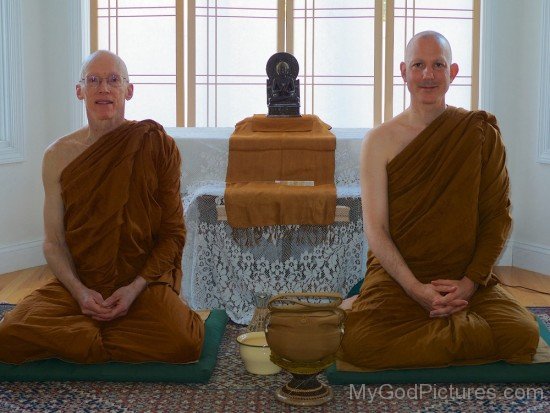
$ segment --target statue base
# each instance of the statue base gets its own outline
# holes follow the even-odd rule
[[[321,383],[317,379],[317,373],[313,374],[298,374],[292,373],[293,379],[280,389],[276,390],[276,397],[278,400],[287,404],[298,406],[315,406],[323,404],[329,401],[333,398],[333,392],[330,387]]]
[[[268,106],[268,112],[267,117],[301,117],[299,110],[299,106],[292,104],[293,105]]]

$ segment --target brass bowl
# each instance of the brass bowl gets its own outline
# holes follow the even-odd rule
[[[265,375],[277,374],[282,369],[270,360],[271,351],[268,345],[264,332],[249,332],[238,336],[237,340],[241,357],[245,365],[246,370],[252,374]]]

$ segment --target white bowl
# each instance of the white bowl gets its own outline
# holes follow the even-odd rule
[[[275,374],[281,371],[281,367],[278,366],[270,361],[270,356],[271,352],[266,339],[264,332],[250,332],[238,336],[237,341],[239,344],[239,348],[241,357],[244,362],[246,370],[252,374],[265,375]]]

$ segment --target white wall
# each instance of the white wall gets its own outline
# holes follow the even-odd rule
[[[43,194],[40,175],[41,160],[44,149],[56,138],[75,129],[78,123],[78,108],[75,104],[74,89],[81,57],[74,58],[71,50],[80,45],[81,39],[73,34],[79,23],[75,9],[83,3],[72,0],[26,0],[22,2],[23,24],[22,48],[24,69],[26,124],[26,160],[20,163],[0,165],[0,274],[44,263],[40,245],[43,238],[42,211]],[[482,98],[483,107],[498,116],[508,151],[508,161],[511,178],[514,225],[509,250],[510,260],[516,266],[550,274],[550,169],[550,165],[536,163],[539,106],[538,102],[540,67],[541,20],[542,0],[484,0],[489,14],[483,40],[485,49]]]
[[[514,224],[511,238],[512,262],[514,266],[544,273],[550,275],[550,165],[537,163],[537,155],[539,115],[539,97],[541,66],[541,43],[543,39],[541,32],[541,16],[543,0],[486,0],[490,30],[484,39],[483,49],[487,52],[488,62],[483,68],[487,72],[482,75],[482,105],[497,116],[507,149],[509,170],[511,179],[511,194]],[[550,47],[549,40],[545,39],[546,47]]]
[[[44,263],[41,247],[43,237],[42,214],[43,193],[41,179],[41,161],[44,150],[55,138],[69,132],[74,124],[72,118],[74,109],[72,105],[73,87],[67,80],[75,77],[70,72],[74,66],[69,63],[70,29],[73,22],[69,15],[71,0],[44,1],[40,0],[22,0],[22,53],[23,59],[26,133],[25,140],[26,160],[19,163],[0,165],[0,274],[6,272],[38,265]]]

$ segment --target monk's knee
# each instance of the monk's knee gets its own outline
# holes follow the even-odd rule
[[[8,354],[10,346],[10,328],[3,318],[0,321],[0,362],[9,362]]]
[[[174,339],[167,349],[165,349],[167,353],[171,353],[167,356],[175,363],[185,363],[195,361],[199,359],[202,351],[204,336],[204,323],[199,319],[192,324],[191,328],[177,329],[173,334]]]
[[[382,352],[384,352],[386,345],[391,338],[385,336],[385,329],[372,329],[365,325],[357,324],[352,326],[346,326],[345,332],[342,339],[340,357],[345,361],[360,366],[365,366],[371,364],[374,358],[379,357]]]
[[[172,347],[172,352],[171,357],[172,362],[177,363],[184,363],[196,361],[199,359],[202,351],[203,340],[196,337],[181,337]]]
[[[531,362],[533,357],[536,352],[539,340],[539,330],[538,325],[535,319],[531,317],[526,317],[516,321],[513,325],[502,326],[501,331],[497,332],[493,330],[495,334],[495,338],[500,358],[510,362],[521,363]]]
[[[17,331],[17,327],[13,324],[3,319],[0,322],[0,362],[18,364],[27,361],[29,354],[26,354],[25,350],[26,350],[25,342],[21,340]]]

